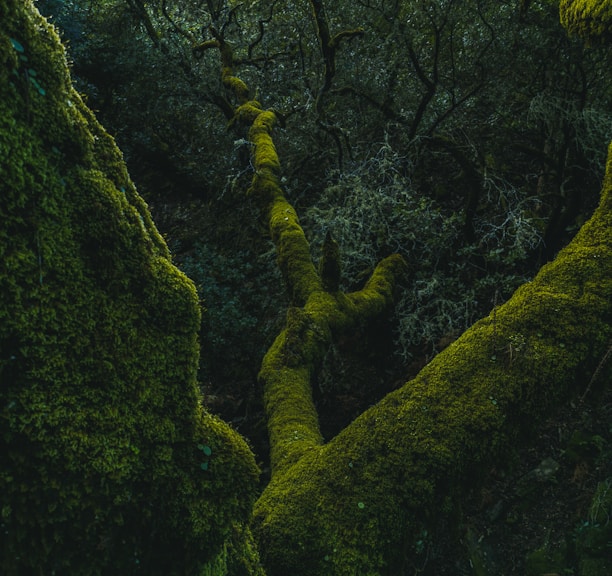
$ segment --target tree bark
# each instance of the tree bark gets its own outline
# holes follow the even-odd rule
[[[612,214],[612,152],[599,208],[569,246],[531,282],[521,287],[507,303],[493,310],[426,366],[416,378],[364,413],[326,445],[322,440],[311,392],[311,379],[334,335],[355,329],[391,305],[394,282],[404,267],[398,256],[383,260],[364,289],[351,295],[328,289],[337,282],[324,282],[311,259],[310,249],[293,207],[285,200],[279,181],[280,163],[271,137],[276,115],[252,100],[238,106],[236,117],[249,123],[255,173],[250,191],[268,219],[271,236],[277,248],[278,262],[293,300],[285,327],[265,356],[261,370],[271,447],[272,479],[255,505],[252,526],[268,576],[292,574],[303,576],[401,574],[416,570],[441,521],[456,514],[462,498],[472,490],[489,466],[503,466],[547,412],[593,385],[591,393],[609,380],[610,366],[604,362],[612,337]],[[326,261],[320,268],[336,278],[338,268]],[[224,54],[225,74],[228,61]]]
[[[543,267],[533,281],[521,287],[507,303],[494,310],[433,360],[417,377],[360,416],[335,438],[323,446],[311,441],[292,462],[277,471],[255,506],[253,528],[268,576],[287,574],[311,575],[382,574],[393,575],[411,572],[423,562],[428,539],[435,539],[439,520],[453,516],[461,502],[490,466],[502,466],[510,459],[517,443],[527,443],[540,418],[590,387],[591,395],[610,382],[611,364],[605,362],[612,338],[612,146],[600,206],[574,239],[553,262]],[[295,429],[290,419],[275,437],[290,439]]]

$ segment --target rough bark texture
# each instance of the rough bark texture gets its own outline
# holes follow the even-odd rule
[[[291,464],[279,469],[255,506],[254,528],[268,575],[396,575],[420,564],[424,540],[435,537],[435,526],[441,518],[454,515],[461,497],[476,485],[489,465],[501,466],[511,458],[516,442],[525,442],[538,420],[568,398],[584,392],[599,366],[590,394],[610,382],[611,363],[601,364],[612,339],[612,147],[601,202],[593,217],[554,262],[544,267],[533,281],[520,288],[511,300],[477,323],[447,349],[436,357],[416,378],[366,412],[325,446],[311,442]],[[289,420],[283,438],[299,440],[300,432]]]
[[[234,546],[245,565],[251,561],[243,527],[249,516],[256,489],[257,471],[251,452],[237,433],[204,411],[199,402],[196,379],[198,356],[199,305],[193,284],[172,265],[168,251],[127,174],[120,152],[72,88],[59,37],[28,0],[0,0],[0,573],[5,574],[225,574]]]

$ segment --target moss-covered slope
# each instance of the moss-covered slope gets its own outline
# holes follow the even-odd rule
[[[29,0],[0,0],[0,573],[5,574],[171,574],[224,573],[224,544],[230,540],[240,548],[240,526],[250,513],[257,472],[251,452],[239,436],[200,407],[195,379],[198,359],[199,304],[192,283],[172,265],[168,251],[127,174],[119,151],[71,86],[63,50],[53,29],[41,18]]]

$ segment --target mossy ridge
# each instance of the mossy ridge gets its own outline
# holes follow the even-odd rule
[[[575,34],[585,40],[591,42],[600,42],[604,43],[612,40],[612,0],[561,0],[560,5],[560,17],[561,23],[567,30],[571,34]]]
[[[420,564],[427,538],[434,538],[437,519],[452,514],[459,497],[477,485],[484,469],[493,462],[502,464],[513,456],[513,448],[545,414],[570,396],[581,394],[609,346],[612,330],[612,237],[612,146],[600,206],[569,246],[530,283],[520,288],[509,302],[493,311],[440,354],[414,379],[370,409],[325,446],[314,446],[292,465],[275,476],[256,504],[253,524],[269,576],[291,573],[303,575],[393,575],[407,569],[407,563]]]
[[[248,518],[258,473],[251,452],[238,434],[201,409],[195,381],[198,353],[199,306],[193,284],[170,263],[168,250],[127,174],[123,160],[111,137],[103,130],[71,86],[63,49],[55,32],[39,15],[31,2],[0,0],[0,259],[3,268],[0,277],[0,392],[2,449],[0,459],[1,571],[9,576],[44,567],[45,571],[89,575],[108,573],[184,574],[193,570],[219,574],[226,573],[218,559],[226,541],[232,538],[234,550],[242,548],[245,536],[235,536],[236,528]],[[204,442],[212,451],[205,471],[200,466],[202,457],[196,446]],[[39,90],[30,80],[35,70]]]

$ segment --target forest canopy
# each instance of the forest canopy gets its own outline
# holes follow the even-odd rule
[[[340,37],[331,66],[323,53],[309,3],[279,2],[103,2],[55,3],[55,19],[69,41],[77,85],[87,92],[90,103],[117,139],[143,194],[153,206],[169,207],[162,199],[182,193],[211,206],[198,217],[210,219],[210,239],[178,224],[172,209],[162,210],[157,223],[181,229],[171,236],[174,250],[198,284],[200,263],[216,267],[213,284],[202,282],[205,300],[211,302],[209,320],[217,338],[208,342],[210,372],[202,377],[216,381],[216,372],[240,364],[227,341],[228,321],[234,334],[251,327],[272,339],[273,302],[260,314],[268,295],[239,289],[264,273],[274,286],[274,267],[263,257],[253,262],[250,247],[255,230],[244,238],[232,230],[232,216],[251,223],[239,210],[250,210],[240,193],[250,183],[249,148],[245,133],[225,131],[233,109],[218,72],[217,54],[192,48],[211,39],[211,25],[232,45],[240,77],[267,108],[277,111],[284,125],[275,135],[283,164],[284,188],[298,208],[315,255],[329,230],[337,240],[342,253],[345,287],[356,288],[380,258],[399,251],[409,262],[420,260],[413,279],[398,305],[395,342],[404,361],[434,354],[443,343],[507,297],[570,238],[597,203],[611,127],[609,47],[586,48],[561,27],[556,2],[531,2],[521,13],[515,1],[335,2],[324,6],[329,38]],[[257,347],[244,361],[255,361],[267,344],[245,340],[240,347]],[[231,236],[235,250],[224,249]]]

